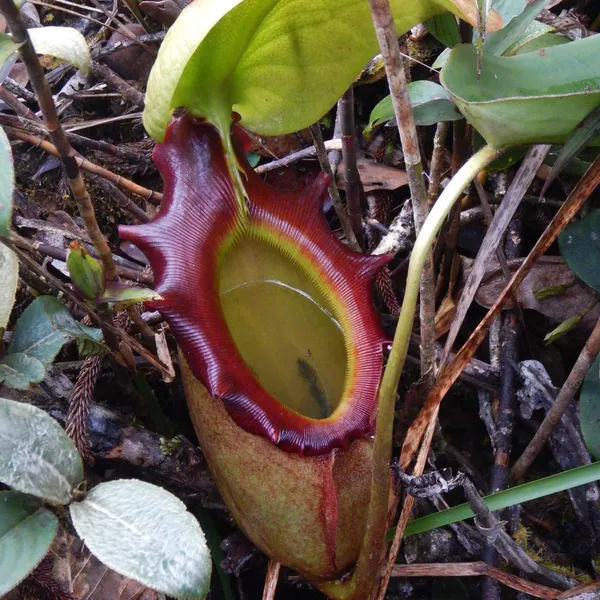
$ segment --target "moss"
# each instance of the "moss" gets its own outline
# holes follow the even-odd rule
[[[160,436],[160,449],[164,456],[169,456],[175,453],[181,444],[181,440],[178,438],[167,438]]]

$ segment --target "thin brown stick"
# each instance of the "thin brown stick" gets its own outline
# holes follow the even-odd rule
[[[280,568],[281,564],[273,559],[270,559],[268,565],[265,582],[263,593],[262,600],[274,600],[275,596],[276,588],[278,580]]]
[[[310,126],[310,131],[313,138],[314,147],[322,170],[332,177],[328,190],[337,216],[350,247],[357,251],[361,251],[353,229],[352,225],[343,205],[327,153],[326,147],[323,138],[320,125],[318,122]]]
[[[432,205],[439,195],[440,187],[444,164],[445,146],[449,130],[449,122],[441,122],[437,124],[435,136],[434,137],[433,148],[431,161],[428,194],[428,204]]]
[[[13,111],[22,117],[39,123],[40,121],[33,111],[32,111],[7,89],[6,89],[4,85],[0,85],[0,100],[4,101]]]
[[[560,422],[561,418],[583,381],[600,350],[600,319],[596,324],[569,375],[558,394],[553,404],[547,413],[536,433],[511,470],[510,475],[513,482],[521,479],[539,453],[550,436],[555,426]]]
[[[160,42],[163,40],[166,34],[163,30],[159,32],[135,36],[135,40],[131,39],[123,40],[108,44],[102,48],[98,48],[92,52],[92,57],[96,60],[120,50],[142,42],[146,44]]]
[[[354,99],[353,86],[351,86],[342,97],[338,103],[338,109],[340,117],[342,140],[342,150],[343,176],[345,184],[346,202],[349,219],[358,245],[362,248],[364,244],[364,236],[361,212],[362,187],[357,165],[357,154],[355,132],[354,107]]]
[[[140,92],[135,88],[129,84],[108,67],[96,61],[92,60],[90,64],[90,72],[98,79],[106,83],[108,87],[119,93],[124,98],[131,103],[140,108],[144,108],[145,104],[144,99],[144,94]]]
[[[409,429],[403,445],[402,454],[406,456],[413,456],[421,442],[424,423],[429,423],[432,415],[437,413],[442,399],[456,380],[459,374],[484,340],[490,325],[497,316],[513,290],[522,282],[535,260],[545,253],[561,232],[600,183],[600,157],[597,157],[557,213],[529,254],[503,290],[494,304],[454,358],[441,373],[421,412]]]
[[[317,151],[315,146],[313,145],[290,154],[285,157],[277,159],[263,165],[259,165],[254,169],[257,174],[261,175],[273,170],[288,166],[303,159],[310,158],[317,156]],[[324,144],[326,151],[341,151],[341,138],[333,138],[335,139],[325,141]]]
[[[97,175],[126,190],[155,204],[159,204],[162,199],[162,194],[144,187],[126,178],[112,172],[81,157],[74,157],[77,166],[84,170]],[[56,146],[40,137],[32,135],[11,127],[5,127],[6,133],[18,139],[40,148],[46,152],[55,156],[59,156],[59,152]]]
[[[555,600],[572,597],[572,590],[565,592],[531,582],[481,562],[471,562],[469,563],[442,563],[395,565],[392,572],[392,576],[397,577],[464,577],[485,576],[490,577],[511,588],[545,600]]]
[[[390,8],[389,0],[369,0],[376,34],[383,58],[402,147],[412,200],[417,236],[428,213],[427,191],[424,184],[422,163],[417,132],[407,86],[407,81],[404,60],[400,51],[398,36]],[[435,335],[435,290],[432,252],[430,252],[422,271],[420,286],[421,371],[421,376],[425,381],[426,390],[434,384],[436,373]]]
[[[15,43],[20,44],[19,53],[29,75],[30,80],[44,118],[50,137],[63,164],[72,194],[76,202],[87,232],[97,251],[104,268],[107,279],[112,280],[117,278],[115,267],[111,251],[98,225],[92,203],[79,169],[74,151],[71,146],[60,123],[50,88],[26,28],[23,22],[18,9],[12,0],[0,0],[0,10],[4,16],[10,28]]]

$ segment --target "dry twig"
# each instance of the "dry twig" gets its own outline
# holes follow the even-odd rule
[[[274,600],[279,574],[281,564],[273,559],[270,559],[268,565],[264,588],[263,593],[262,600]]]

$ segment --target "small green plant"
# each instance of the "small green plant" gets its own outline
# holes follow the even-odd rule
[[[102,483],[86,492],[82,460],[70,439],[55,420],[36,407],[0,397],[0,482],[11,487],[10,491],[0,492],[0,596],[17,586],[37,565],[47,553],[57,532],[58,520],[55,511],[61,507],[67,507],[75,529],[93,554],[113,570],[170,596],[182,599],[201,599],[206,597],[210,583],[211,563],[209,552],[200,525],[179,499],[160,487],[139,480],[117,480]]]

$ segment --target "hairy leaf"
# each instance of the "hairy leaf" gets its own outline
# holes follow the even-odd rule
[[[491,145],[497,148],[504,148],[521,144],[544,143],[563,143],[577,126],[600,102],[600,74],[596,58],[600,49],[600,36],[593,36],[579,41],[512,57],[495,56],[488,53],[484,54],[481,78],[476,77],[477,55],[473,45],[460,45],[452,51],[441,75],[442,83],[452,96],[460,111]]]
[[[204,598],[208,593],[211,570],[211,560],[202,531],[197,521],[187,510],[183,503],[164,489],[138,480],[118,480],[102,483],[93,489],[83,501],[71,504],[70,511],[77,532],[95,556],[112,569],[157,590],[176,598]]]
[[[73,443],[58,423],[42,410],[31,405],[0,398],[0,482],[10,486],[19,491],[43,498],[55,504],[68,504],[71,500],[71,493],[83,480],[83,467],[81,459]]]
[[[0,242],[0,281],[3,283],[0,286],[0,329],[5,328],[8,322],[15,298],[18,282],[18,259],[12,250]]]
[[[2,491],[0,495],[0,597],[15,587],[39,564],[46,554],[56,534],[58,523],[57,518],[34,499],[18,492],[12,491]]]
[[[22,353],[15,353],[13,354],[8,354],[0,360],[0,382],[4,382],[8,387],[21,390],[27,390],[31,383],[38,383],[44,378],[45,372],[45,367],[39,360]]]

